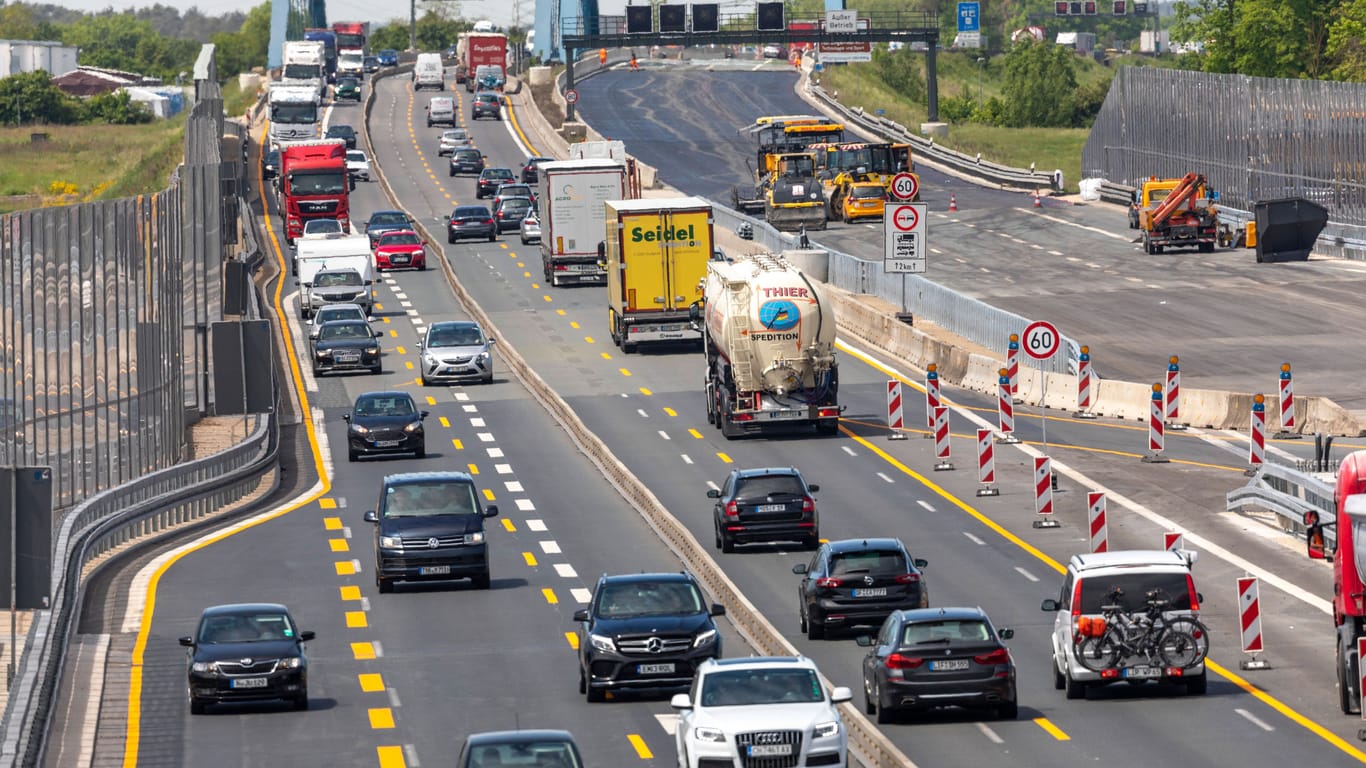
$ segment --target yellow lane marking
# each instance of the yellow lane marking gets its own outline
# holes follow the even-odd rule
[[[1362,762],[1366,762],[1366,754],[1318,723],[1305,716],[1264,691],[1256,687],[1234,672],[1207,658],[1204,663],[1208,669],[1223,677],[1287,718],[1324,740],[1341,751]]]
[[[577,650],[579,649],[579,641],[575,632],[565,632],[565,636],[568,643],[572,649]]]
[[[403,754],[403,750],[401,746],[380,746],[376,748],[380,768],[407,768],[406,762]]]
[[[534,282],[531,285],[534,291],[540,289],[540,285],[538,283]],[[529,274],[528,272],[528,276],[530,276]],[[548,301],[548,296],[547,299]]]
[[[436,405],[436,401],[433,396],[427,395],[426,400],[428,405]]]
[[[612,358],[611,357],[610,353],[605,352],[601,352],[601,357],[606,360],[610,360]]]
[[[336,530],[341,530],[343,527],[342,523],[339,517],[332,516],[323,518],[325,530],[333,531]]]
[[[356,571],[354,563],[350,561],[338,561],[334,563],[336,575],[343,576],[354,575]]]
[[[697,439],[703,439],[703,435],[695,428],[691,428],[688,430],[690,435]]]
[[[590,344],[594,344],[595,340],[590,336],[586,336],[585,339],[586,343]]]
[[[733,459],[723,452],[718,452],[717,455],[718,457],[723,463],[728,464],[733,463]]]
[[[570,326],[575,329],[579,329],[581,327],[579,322],[575,321],[571,321]]]
[[[463,442],[459,439],[453,439],[452,442],[453,445],[456,450],[463,450]]]
[[[620,368],[619,370],[622,375],[628,377],[632,376],[631,372],[625,368]]]
[[[628,734],[628,740],[634,748],[639,757],[644,760],[648,760],[653,759],[653,754],[645,743],[641,736],[637,734]]]
[[[1045,717],[1034,718],[1033,722],[1051,735],[1056,739],[1060,741],[1070,741],[1070,737],[1063,731]]]
[[[667,407],[663,409],[667,416],[676,417],[678,413],[674,409]]]
[[[648,397],[653,394],[651,390],[645,387],[641,387],[639,390],[641,394]]]
[[[479,470],[477,465],[473,463],[469,463],[467,466],[470,475],[479,475]]]
[[[531,152],[532,156],[538,156],[542,154],[536,149],[522,129],[516,117],[515,110],[511,107],[511,103],[509,100],[509,108],[507,111],[511,125],[524,144]]]
[[[531,278],[531,272],[525,270],[523,276],[527,278]],[[518,266],[521,267],[520,263]]]
[[[566,310],[562,309],[558,309],[556,310],[557,314],[562,316],[566,314]]]
[[[368,709],[369,722],[372,729],[391,729],[395,727],[392,710],[386,706],[381,708],[372,708]]]
[[[396,350],[399,355],[407,354],[406,350],[404,346],[398,345],[400,346],[396,346]]]
[[[537,562],[534,554],[528,551],[522,553],[525,562],[527,566],[532,567],[537,567]]]
[[[488,488],[483,489],[483,493],[487,500],[492,501],[496,500],[494,493]]]
[[[353,585],[345,585],[339,587],[340,599],[344,601],[357,601],[362,599],[362,594],[359,586]]]
[[[380,673],[363,673],[358,675],[359,683],[363,692],[380,692],[386,690]]]
[[[390,322],[390,318],[386,317],[382,317],[380,322],[387,324]],[[397,337],[397,333],[395,329],[390,331],[392,337]]]
[[[350,644],[354,660],[374,660],[377,656],[372,643],[368,642],[354,642]]]
[[[380,303],[376,302],[374,306],[374,309],[380,311],[384,310],[384,306]]]
[[[332,552],[349,552],[349,544],[347,540],[343,538],[339,539],[330,539],[329,542],[330,548]]]
[[[511,532],[515,532],[516,528],[513,521],[507,518],[503,518],[501,522],[506,531]]]
[[[346,611],[345,616],[346,624],[348,628],[364,628],[368,627],[368,621],[365,611]]]
[[[323,498],[319,500],[319,507],[322,509],[337,509],[337,503],[335,499],[331,498]]]
[[[411,370],[414,369],[414,364],[410,361],[405,361],[405,365],[407,369]]]
[[[558,599],[552,588],[543,588],[542,591],[543,595],[549,604],[554,605],[558,604]]]
[[[447,417],[443,416],[439,418],[439,422],[443,428],[450,428],[450,423]]]
[[[548,295],[543,295],[543,297],[544,301],[548,303],[552,302],[552,297]]]

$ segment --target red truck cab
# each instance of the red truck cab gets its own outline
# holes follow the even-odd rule
[[[1366,584],[1363,579],[1366,568],[1366,485],[1366,451],[1356,451],[1347,455],[1339,466],[1334,493],[1336,519],[1329,523],[1323,522],[1316,511],[1305,514],[1309,556],[1314,559],[1332,558],[1333,571],[1333,617],[1336,634],[1336,660],[1340,706],[1344,713],[1359,712],[1361,699],[1357,639],[1366,634]],[[1331,550],[1325,545],[1324,526],[1333,526],[1335,530],[1335,547]]]
[[[310,219],[327,218],[339,220],[345,232],[350,230],[349,193],[354,183],[350,179],[345,163],[346,145],[342,139],[282,143],[280,151],[280,187],[284,204],[286,239],[290,245],[302,235],[305,222]]]

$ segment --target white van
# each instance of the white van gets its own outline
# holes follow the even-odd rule
[[[433,87],[439,90],[444,90],[444,66],[439,53],[419,53],[417,58],[413,74],[413,89],[417,90],[426,87]]]
[[[455,100],[451,97],[438,96],[431,99],[426,109],[426,123],[428,128],[441,124],[449,125],[453,129],[456,125]]]

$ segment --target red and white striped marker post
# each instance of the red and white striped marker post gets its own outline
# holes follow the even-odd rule
[[[1051,528],[1060,527],[1060,523],[1054,518],[1052,483],[1051,460],[1048,456],[1034,457],[1034,481],[1037,519],[1033,523],[1034,528]]]
[[[1184,549],[1184,538],[1182,533],[1178,532],[1164,532],[1164,550],[1171,552],[1178,552]]]
[[[1174,355],[1170,357],[1165,380],[1165,421],[1167,429],[1178,431],[1186,429],[1186,425],[1180,422],[1179,417],[1180,389],[1180,373],[1178,356]]]
[[[1259,580],[1255,577],[1239,577],[1237,581],[1241,636],[1241,651],[1252,655],[1252,659],[1241,661],[1240,666],[1244,669],[1266,669],[1271,666],[1264,660],[1257,660],[1257,654],[1264,651],[1264,646],[1261,623],[1259,592]]]
[[[936,426],[935,409],[941,405],[940,383],[936,363],[929,363],[926,368],[925,391],[927,418],[927,429],[931,431],[924,436],[931,437]]]
[[[994,452],[992,433],[990,429],[978,428],[976,432],[978,473],[980,486],[976,491],[977,497],[994,496],[999,496],[999,489],[995,487]]]
[[[903,440],[907,437],[903,431],[904,427],[901,391],[901,383],[896,380],[887,380],[887,389],[888,424],[890,431],[889,440]]]
[[[1279,379],[1280,431],[1274,436],[1278,439],[1298,439],[1298,435],[1295,431],[1294,400],[1291,364],[1287,362],[1282,364]]]
[[[1081,346],[1078,358],[1078,380],[1077,411],[1073,414],[1075,418],[1084,419],[1096,419],[1096,414],[1091,411],[1093,392],[1093,375],[1091,359],[1089,352],[1089,346]]]
[[[1104,493],[1092,491],[1087,493],[1088,505],[1088,516],[1091,552],[1100,553],[1108,551],[1108,526],[1106,504],[1106,497]]]
[[[950,471],[955,469],[951,461],[951,447],[950,440],[951,434],[949,426],[949,408],[940,405],[935,407],[933,412],[934,420],[934,431],[936,456],[939,460],[934,467],[934,471]]]
[[[1017,333],[1010,334],[1007,353],[1007,367],[1010,384],[1009,393],[1013,400],[1018,392],[1018,372],[1019,364],[1018,359],[1020,350],[1019,337]]]
[[[1010,392],[1010,379],[1007,368],[1001,368],[998,372],[998,414],[999,436],[996,441],[1005,444],[1016,444],[1021,441],[1013,434],[1014,419],[1013,414],[1013,404]]]
[[[1265,430],[1266,426],[1265,399],[1263,393],[1254,395],[1250,421],[1250,438],[1249,459],[1250,467],[1246,474],[1253,475],[1265,463]]]
[[[1150,412],[1148,438],[1148,454],[1141,460],[1145,463],[1166,463],[1170,462],[1163,454],[1165,442],[1164,438],[1163,403],[1163,385],[1155,382],[1152,386],[1152,394],[1150,404]]]

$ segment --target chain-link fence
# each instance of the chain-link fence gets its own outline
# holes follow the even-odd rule
[[[185,159],[164,191],[130,198],[22,211],[0,216],[0,465],[50,465],[54,471],[54,505],[60,508],[184,459],[186,426],[211,409],[207,345],[209,324],[221,318],[221,270],[227,244],[237,239],[224,233],[221,142],[224,131],[222,99],[213,65],[211,45],[196,66],[196,101],[185,125]]]

